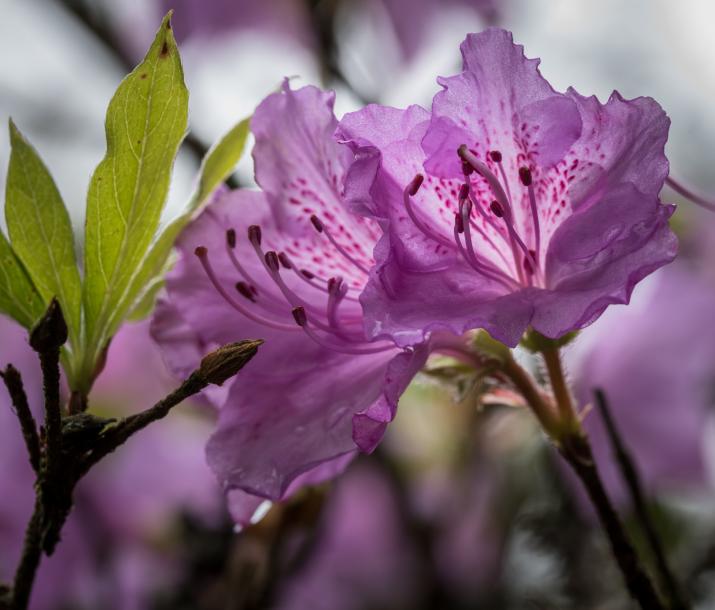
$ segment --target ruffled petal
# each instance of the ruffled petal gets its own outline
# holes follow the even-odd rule
[[[538,71],[539,59],[526,59],[522,45],[514,45],[511,33],[501,29],[491,28],[479,34],[469,34],[461,46],[464,63],[463,73],[452,77],[438,79],[444,90],[435,96],[432,109],[433,121],[423,143],[428,159],[425,165],[428,172],[444,178],[460,178],[461,162],[456,153],[458,148],[465,144],[483,159],[491,149],[502,152],[509,180],[517,183],[518,165],[531,164],[543,168],[549,168],[560,160],[581,133],[581,120],[575,103],[569,98],[555,91]]]
[[[270,353],[259,353],[255,358],[250,376],[238,376],[232,387],[230,396],[220,415],[218,427],[207,447],[209,463],[227,490],[239,489],[251,494],[274,500],[282,498],[297,477],[348,454],[353,455],[357,450],[353,437],[353,420],[356,414],[373,413],[383,406],[394,413],[397,387],[405,387],[416,370],[411,367],[390,366],[395,352],[366,356],[352,356],[323,350],[308,340],[302,344],[274,346]],[[376,441],[374,430],[369,440]]]
[[[640,193],[632,184],[624,184],[612,190],[595,205],[572,216],[560,226],[552,238],[546,261],[547,290],[539,294],[532,324],[539,332],[550,337],[558,337],[572,330],[584,327],[597,318],[610,304],[627,303],[636,284],[647,275],[673,260],[677,252],[677,239],[668,226],[668,219],[674,210],[673,206],[663,206],[655,198]]]

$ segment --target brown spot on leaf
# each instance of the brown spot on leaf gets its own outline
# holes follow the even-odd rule
[[[142,73],[140,76],[140,77],[142,80],[147,78],[147,73]]]
[[[163,57],[161,58],[167,57],[169,53],[169,49],[168,44],[165,40],[161,48],[160,57]]]

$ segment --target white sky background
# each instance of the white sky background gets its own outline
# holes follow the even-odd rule
[[[715,95],[715,3],[705,0],[670,2],[666,0],[506,0],[504,26],[513,30],[517,41],[526,45],[527,55],[542,57],[542,72],[559,90],[573,84],[583,94],[596,93],[603,101],[614,87],[627,97],[652,95],[665,107],[673,120],[669,150],[674,173],[694,182],[700,189],[715,191],[715,173],[711,171],[715,133],[715,113],[710,109]],[[0,123],[5,126],[10,115],[39,150],[51,170],[78,226],[83,222],[84,201],[90,173],[104,154],[103,118],[106,106],[123,73],[121,68],[87,32],[51,0],[0,0]],[[191,95],[190,128],[208,144],[249,112],[277,86],[283,76],[301,76],[297,83],[318,82],[317,69],[309,54],[285,41],[256,32],[228,39],[190,42],[181,48]],[[428,103],[436,88],[435,75],[455,73],[459,65],[458,44],[468,29],[477,30],[482,26],[477,16],[463,10],[445,14],[432,24],[432,34],[411,67],[400,69],[395,59],[395,47],[375,36],[386,26],[349,11],[340,19],[344,69],[361,89],[380,94],[382,101],[396,105]],[[159,17],[150,0],[104,1],[138,46],[148,47]],[[178,165],[167,214],[175,214],[189,194],[196,166],[188,154]],[[4,126],[0,131],[0,188],[3,192],[9,146]],[[357,103],[346,91],[338,91],[338,113],[356,108]],[[250,181],[250,157],[241,166],[241,180]]]

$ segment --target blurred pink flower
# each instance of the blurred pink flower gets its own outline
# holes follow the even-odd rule
[[[642,294],[637,294],[632,307],[613,312],[604,320],[602,329],[596,327],[582,340],[590,340],[590,346],[573,367],[573,378],[581,404],[593,402],[593,390],[598,387],[604,391],[620,432],[633,455],[648,492],[681,491],[702,486],[705,481],[704,433],[715,399],[712,393],[715,371],[715,329],[711,323],[715,302],[715,282],[692,269],[687,262],[680,260],[648,281]],[[591,439],[595,456],[607,487],[617,502],[626,503],[627,494],[603,424],[595,410],[585,419],[585,426]]]

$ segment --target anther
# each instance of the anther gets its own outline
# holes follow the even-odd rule
[[[257,225],[251,225],[248,229],[248,238],[251,243],[256,246],[261,246],[262,235],[261,228]]]
[[[271,271],[275,272],[279,272],[279,260],[277,254],[273,251],[269,251],[265,253],[264,259],[267,265]]]
[[[245,298],[252,302],[255,302],[255,292],[256,292],[254,287],[249,287],[249,285],[241,281],[236,283],[235,287],[238,293],[242,295]]]
[[[489,151],[489,155],[492,161],[496,163],[500,163],[502,160],[502,156],[501,152],[497,150]]]
[[[471,174],[473,173],[474,169],[472,166],[467,163],[463,161],[462,162],[462,171],[465,177],[467,177]]]
[[[323,223],[320,220],[316,215],[311,215],[310,220],[317,232],[322,233],[324,229]]]
[[[469,185],[465,183],[461,185],[458,197],[459,201],[465,200],[468,198],[469,194]]]
[[[196,247],[194,252],[197,257],[201,258],[206,257],[207,253],[208,252],[206,247],[202,246],[197,246],[199,247]]]
[[[519,170],[519,178],[523,185],[529,187],[532,183],[532,175],[530,170],[526,167],[520,167]]]
[[[414,196],[420,188],[424,180],[424,176],[420,174],[417,174],[410,183],[407,188],[407,191],[410,196]]]
[[[298,326],[305,327],[307,323],[307,316],[304,308],[299,306],[292,309],[292,314],[295,320],[295,321]]]
[[[291,269],[292,265],[289,258],[288,257],[284,252],[280,252],[279,254],[278,252],[278,258],[282,266],[286,269]]]
[[[499,202],[495,200],[493,200],[490,204],[490,209],[494,215],[498,217],[498,218],[502,218],[504,214],[503,209]]]
[[[310,280],[315,278],[315,274],[306,269],[304,269],[300,270],[300,272],[305,278]]]
[[[227,245],[232,249],[236,247],[236,234],[235,230],[232,228],[227,230],[226,235]]]

